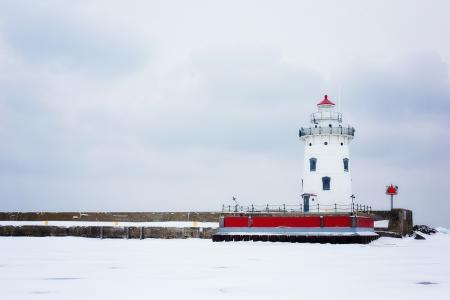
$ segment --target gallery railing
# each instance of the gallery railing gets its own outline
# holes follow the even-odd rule
[[[317,112],[311,114],[311,122],[317,124],[319,121],[324,120],[334,120],[340,122],[342,122],[342,113],[336,112]]]
[[[369,213],[372,211],[371,206],[358,204],[354,203],[350,204],[333,204],[327,205],[317,203],[319,204],[311,204],[308,206],[304,206],[303,204],[295,205],[289,205],[285,204],[277,205],[253,205],[255,204],[247,205],[222,205],[222,212],[227,213],[353,213],[358,212],[365,213]]]
[[[353,127],[342,127],[338,126],[340,127],[319,127],[301,128],[299,131],[299,137],[301,137],[311,135],[331,134],[340,135],[345,135],[354,136],[355,130]]]

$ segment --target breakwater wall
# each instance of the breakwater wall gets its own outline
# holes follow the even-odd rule
[[[209,228],[187,227],[183,228],[171,227],[132,227],[110,226],[79,226],[67,227],[32,225],[24,226],[0,226],[0,236],[76,236],[100,238],[194,238],[211,238],[217,229],[213,228]],[[218,222],[223,212],[0,212],[0,221],[87,221],[110,222],[163,222],[178,221],[201,222]],[[391,211],[372,211],[370,215],[376,220],[389,220],[389,227],[386,229],[379,229],[375,228],[376,232],[383,236],[392,236],[399,237],[407,235],[413,231],[413,211],[404,209],[395,209]],[[227,213],[227,215],[242,215],[239,213]],[[264,215],[272,215],[268,213]]]
[[[389,225],[387,229],[380,229],[374,228],[378,233],[383,236],[390,236],[394,237],[396,233],[398,237],[404,236],[413,232],[413,212],[410,210],[400,208],[387,211],[372,211],[372,214],[375,221],[382,220],[389,220]]]
[[[105,226],[82,226],[64,227],[56,226],[27,225],[23,226],[0,226],[0,236],[31,236],[35,237],[56,236],[69,236],[95,238],[108,238],[131,239],[141,239],[152,238],[173,239],[198,238],[211,239],[217,229],[213,228],[209,228],[187,227],[183,228],[169,227],[127,227]]]
[[[116,222],[156,222],[179,221],[215,222],[218,222],[221,212],[0,212],[0,220],[3,221],[93,221]]]

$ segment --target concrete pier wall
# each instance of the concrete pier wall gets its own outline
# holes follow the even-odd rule
[[[70,236],[94,238],[104,238],[139,239],[154,238],[171,239],[198,238],[211,239],[213,235],[218,229],[212,228],[204,228],[190,227],[184,228],[162,227],[119,227],[107,226],[69,227],[49,226],[31,225],[29,226],[0,226],[0,236],[31,236],[35,237],[56,236]]]
[[[126,222],[154,222],[179,221],[218,222],[221,212],[0,212],[0,220],[17,221],[91,221]]]
[[[186,238],[190,237],[209,238],[213,235],[216,229],[210,228],[199,228],[195,227],[181,228],[153,227],[129,227],[109,226],[73,227],[37,226],[0,226],[0,236],[73,236],[100,237],[100,230],[103,230],[103,237],[121,238],[125,237],[132,238],[136,238],[136,231],[143,231],[143,234],[138,234],[144,238]],[[219,222],[222,212],[0,212],[0,220],[5,221],[90,221],[113,222],[159,222],[176,221]],[[389,229],[376,229],[381,235],[401,237],[411,233],[413,229],[413,214],[411,210],[401,209],[395,209],[391,211],[373,211],[371,214],[375,220],[389,220]],[[239,216],[239,213],[227,214]],[[272,215],[270,212],[266,215]]]
[[[389,227],[386,229],[379,229],[375,228],[375,230],[382,231],[384,230],[388,232],[399,234],[402,236],[404,236],[413,232],[413,213],[411,210],[401,209],[394,209],[391,211],[373,211],[372,213],[375,221],[382,220],[389,220]],[[390,236],[387,233],[386,236]]]

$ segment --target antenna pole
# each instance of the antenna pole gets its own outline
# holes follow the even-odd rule
[[[338,112],[341,112],[341,108],[340,104],[341,100],[341,85],[339,85],[338,90]]]

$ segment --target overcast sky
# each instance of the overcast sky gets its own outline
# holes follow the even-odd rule
[[[356,127],[356,136],[350,147],[354,194],[357,202],[386,210],[390,204],[384,192],[385,184],[394,183],[400,186],[394,206],[414,209],[416,222],[450,227],[450,84],[449,73],[450,51],[450,1],[230,1],[31,1],[0,1],[0,211],[89,211],[218,210],[235,195],[242,204],[284,203],[296,204],[300,202],[303,146],[298,137],[298,127],[309,125],[309,116],[325,93],[336,101],[340,90],[340,105],[345,121]]]

